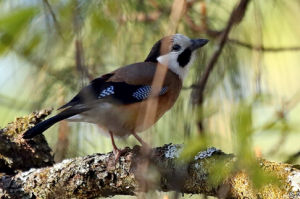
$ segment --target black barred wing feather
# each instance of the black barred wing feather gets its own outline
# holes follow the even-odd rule
[[[150,85],[132,85],[122,82],[107,82],[107,87],[101,91],[102,92],[98,95],[98,99],[102,99],[109,98],[123,104],[129,104],[139,102],[147,99],[150,95],[152,90]],[[164,95],[167,91],[167,87],[163,87],[160,92],[159,95]]]
[[[151,86],[147,85],[143,86],[142,86],[137,89],[132,95],[135,99],[140,100],[144,100],[148,98],[150,96],[151,92]],[[159,95],[160,96],[166,93],[167,91],[167,87],[164,87],[160,90]]]

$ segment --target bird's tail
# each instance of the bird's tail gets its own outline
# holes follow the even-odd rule
[[[87,110],[88,109],[74,109],[70,108],[70,109],[65,110],[58,114],[46,120],[39,123],[32,128],[28,130],[23,134],[23,138],[25,139],[29,139],[34,137],[37,135],[41,134],[46,130],[56,123],[60,121],[75,115],[83,112]]]
[[[60,115],[56,115],[46,120],[39,123],[32,128],[28,130],[23,134],[23,138],[25,139],[29,139],[35,137],[37,135],[41,134],[46,130],[56,123],[62,120],[68,118],[61,117]]]

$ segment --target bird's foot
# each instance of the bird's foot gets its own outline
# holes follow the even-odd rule
[[[117,161],[118,161],[121,155],[124,155],[122,154],[126,153],[127,149],[126,151],[126,148],[121,150],[116,147],[117,148],[113,148],[113,152],[115,157],[114,157],[116,162]]]

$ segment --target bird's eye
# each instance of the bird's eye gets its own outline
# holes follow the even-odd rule
[[[172,51],[179,51],[181,48],[181,46],[177,44],[175,44],[174,46],[173,44]]]

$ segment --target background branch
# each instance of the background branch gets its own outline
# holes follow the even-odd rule
[[[53,20],[54,26],[57,32],[62,39],[63,37],[63,36],[60,26],[58,22],[55,14],[49,2],[47,1],[49,0],[43,0],[43,2],[45,6],[48,10]]]
[[[300,156],[300,151],[297,152],[289,156],[287,160],[284,162],[291,164],[295,162]]]
[[[81,31],[83,24],[83,22],[81,18],[81,9],[77,0],[75,1],[74,2],[74,10],[73,19],[75,39],[75,58],[76,68],[81,77],[81,80],[85,80],[83,79],[86,78],[90,81],[94,79],[94,77],[89,73],[88,69],[85,64],[84,55],[84,51],[82,39],[82,35]],[[83,86],[85,85],[83,81],[81,86]]]
[[[219,43],[218,41],[217,47],[204,70],[203,74],[198,82],[196,83],[195,88],[198,88],[194,90],[192,94],[193,104],[197,104],[200,105],[203,103],[204,91],[209,77],[219,57],[220,56],[224,46],[227,41],[229,33],[233,26],[233,25],[237,24],[241,22],[245,14],[248,5],[250,1],[251,0],[241,0],[238,5],[234,8],[232,12],[225,28],[220,36]],[[201,120],[200,120],[197,125],[201,133],[203,130],[203,125]]]
[[[254,50],[266,52],[274,52],[291,51],[298,51],[300,50],[300,46],[286,47],[274,47],[256,46],[249,43],[244,42],[234,39],[228,39],[228,43],[229,42],[236,45],[252,50]]]
[[[206,3],[204,2],[198,2],[201,3],[201,25],[196,24],[192,18],[188,14],[188,12],[185,13],[184,19],[186,23],[192,31],[199,33],[206,34],[211,37],[214,38],[218,38],[223,33],[226,28],[223,30],[215,30],[210,27],[209,27],[206,8]],[[273,52],[273,53],[285,51],[298,51],[300,50],[300,46],[277,47],[266,47],[262,45],[258,46],[245,42],[235,39],[227,38],[227,42],[229,42],[232,44],[246,48],[252,50],[267,52]],[[234,23],[239,23],[241,22],[243,13],[242,12],[246,7],[241,10],[240,9],[239,19]],[[196,1],[189,1],[187,4],[187,9],[191,8],[195,2]],[[245,9],[244,12],[246,11]],[[198,87],[193,87],[196,88]]]

